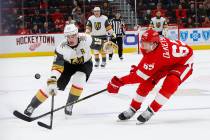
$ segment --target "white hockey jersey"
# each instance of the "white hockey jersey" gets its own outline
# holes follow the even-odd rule
[[[166,21],[167,20],[163,17],[157,18],[158,17],[153,17],[151,20],[150,25],[153,25],[153,29],[158,32],[164,31],[163,30],[163,26],[167,24]]]
[[[91,51],[90,47],[92,43],[92,37],[90,35],[82,33],[79,33],[79,42],[77,46],[73,48],[72,48],[68,45],[67,40],[63,41],[59,46],[57,46],[55,50],[56,56],[53,64],[56,65],[60,66],[59,67],[64,65],[64,61],[66,61],[70,63],[71,64],[82,64],[90,60],[91,58]]]
[[[91,35],[94,36],[106,36],[108,30],[112,29],[112,28],[109,22],[108,23],[108,19],[107,16],[103,15],[99,16],[101,17],[97,17],[93,15],[89,17],[86,25],[87,26],[91,28]]]

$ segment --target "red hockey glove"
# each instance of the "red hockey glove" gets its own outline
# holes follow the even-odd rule
[[[108,84],[107,87],[107,91],[110,93],[116,93],[117,94],[119,90],[120,87],[124,85],[124,84],[118,77],[114,76]]]
[[[132,65],[130,70],[130,74],[131,73],[137,72],[135,71],[139,68],[135,65]]]

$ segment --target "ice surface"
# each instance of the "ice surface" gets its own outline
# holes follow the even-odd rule
[[[161,81],[148,97],[142,108],[131,120],[124,122],[118,122],[117,117],[119,113],[127,109],[138,85],[133,85],[122,87],[119,95],[108,95],[106,92],[76,104],[73,111],[73,116],[67,119],[64,114],[63,110],[59,111],[54,114],[53,130],[48,130],[38,126],[36,121],[29,123],[16,118],[12,114],[13,110],[18,110],[22,112],[35,94],[37,89],[45,83],[50,71],[51,64],[54,57],[13,58],[11,59],[0,59],[0,140],[88,140],[129,140],[133,139],[150,140],[181,140],[185,139],[196,140],[209,140],[210,136],[210,51],[195,51],[194,66],[194,73],[179,89],[175,95],[167,103],[149,122],[143,125],[136,125],[137,117],[147,106],[153,99],[155,94],[160,87]],[[113,75],[121,76],[128,73],[131,65],[138,63],[142,56],[137,54],[125,54],[122,62],[115,53],[113,60],[109,61],[105,69],[94,69],[90,78],[86,86],[81,98],[88,95],[105,88],[107,83]],[[55,108],[65,104],[68,94],[68,87],[65,92],[60,92],[55,99]],[[33,115],[36,116],[50,110],[50,100],[48,100],[35,111]],[[39,120],[49,124],[49,116]],[[41,79],[35,79],[34,76],[37,73],[41,73]]]

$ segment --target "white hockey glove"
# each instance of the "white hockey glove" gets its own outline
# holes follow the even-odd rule
[[[50,95],[56,95],[58,91],[56,90],[58,90],[57,85],[57,81],[56,76],[52,76],[47,80],[48,92]]]
[[[113,50],[118,49],[118,45],[111,41],[107,41],[109,42],[105,42],[103,46],[104,53],[105,52],[109,54],[113,53]]]

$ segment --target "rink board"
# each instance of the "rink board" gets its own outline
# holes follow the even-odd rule
[[[35,35],[20,35],[4,36],[0,36],[0,41],[1,45],[0,50],[0,58],[21,57],[42,56],[48,56],[53,55],[54,50],[56,46],[60,45],[61,41],[65,39],[63,35],[64,34],[37,34]],[[210,49],[210,28],[192,28],[190,29],[180,29],[179,34],[179,38],[182,42],[186,43],[191,46],[195,50],[206,50]],[[139,43],[141,36],[144,31],[145,30],[140,30],[138,31],[126,31],[126,35],[123,39],[123,48],[124,48],[123,52],[126,53],[138,53]],[[170,29],[168,32],[168,37],[174,40],[178,40],[178,30],[176,29]],[[116,50],[115,53],[117,52]]]

